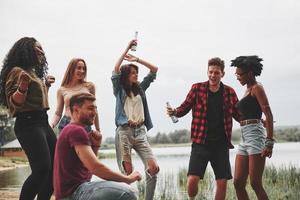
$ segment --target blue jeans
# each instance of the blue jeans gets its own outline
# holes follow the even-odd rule
[[[80,185],[74,192],[71,197],[64,198],[60,200],[116,200],[137,200],[137,196],[134,190],[128,185],[124,183],[122,183],[111,181],[95,181],[91,182],[85,182]]]
[[[146,132],[146,128],[144,125],[138,128],[133,128],[126,126],[119,126],[116,131],[115,143],[117,160],[119,169],[124,174],[126,174],[122,163],[125,161],[132,163],[131,157],[131,153],[132,147],[137,152],[143,163],[145,168],[146,178],[146,183],[145,200],[153,200],[157,181],[157,175],[152,176],[147,172],[148,168],[148,160],[155,159],[151,148],[147,138]]]

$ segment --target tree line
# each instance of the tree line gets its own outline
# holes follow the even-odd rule
[[[190,143],[190,130],[186,129],[179,129],[181,130],[177,130],[167,133],[159,132],[154,136],[148,136],[148,141],[152,144],[175,144],[186,143]],[[299,142],[300,140],[300,126],[288,126],[283,128],[279,127],[275,127],[274,130],[274,139],[278,142]],[[240,141],[241,137],[241,133],[240,129],[234,129],[232,133],[232,140],[234,143],[238,143]],[[114,137],[108,137],[104,142],[104,143],[109,144],[114,144]]]
[[[15,139],[16,138],[13,129],[14,120],[11,116],[10,117],[6,108],[2,106],[0,106],[0,146],[1,146]]]
[[[148,141],[149,139],[150,144],[173,144],[190,143],[190,130],[186,129],[181,129],[179,130],[175,130],[169,133],[159,132],[154,136],[148,136]],[[14,132],[13,128],[14,120],[11,116],[9,116],[6,108],[1,106],[0,107],[0,146],[1,146],[15,139],[16,138]],[[274,127],[274,137],[276,141],[283,142],[296,142],[300,141],[300,126],[288,126],[284,127]],[[232,135],[232,141],[236,143],[240,141],[241,135],[240,129],[234,129]],[[104,144],[114,144],[114,137],[109,137],[105,139]]]

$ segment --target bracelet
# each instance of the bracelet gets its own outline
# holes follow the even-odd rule
[[[274,144],[274,139],[268,138],[266,138],[265,145],[265,147],[273,148]]]

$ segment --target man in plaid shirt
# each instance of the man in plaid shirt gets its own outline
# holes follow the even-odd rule
[[[192,109],[192,116],[193,116],[191,128],[192,151],[190,158],[187,183],[188,189],[188,194],[190,199],[194,199],[197,194],[199,180],[203,178],[208,162],[210,162],[214,172],[216,180],[216,191],[215,198],[216,200],[225,199],[226,196],[227,180],[232,178],[231,169],[229,158],[229,149],[234,147],[231,142],[232,124],[232,118],[239,122],[239,114],[236,107],[238,100],[236,93],[232,88],[222,83],[221,79],[224,75],[224,61],[219,58],[213,58],[208,61],[208,81],[193,84],[185,100],[177,109],[167,108],[167,111],[170,116],[174,115],[177,117],[181,117],[185,115]]]

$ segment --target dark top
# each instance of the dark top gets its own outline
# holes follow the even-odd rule
[[[186,97],[185,101],[178,107],[176,109],[176,117],[182,117],[187,114],[191,109],[192,111],[191,138],[193,143],[201,144],[205,144],[206,139],[207,135],[208,126],[207,119],[207,108],[208,98],[209,83],[208,81],[204,82],[197,83],[192,85],[191,89]],[[221,82],[224,88],[223,97],[223,111],[224,129],[226,134],[227,140],[228,148],[235,148],[231,143],[232,125],[232,119],[233,117],[236,121],[240,121],[240,115],[236,106],[238,100],[237,96],[235,92],[231,87],[226,85]]]
[[[237,107],[241,115],[241,120],[254,119],[261,119],[262,115],[262,111],[260,106],[256,98],[251,95],[251,93],[248,94],[248,95],[243,98],[237,103]]]
[[[70,196],[76,190],[78,186],[84,182],[90,181],[92,176],[91,172],[87,169],[81,161],[76,152],[74,147],[77,145],[87,145],[91,146],[91,143],[88,134],[85,129],[81,126],[73,123],[70,123],[63,129],[58,139],[55,152],[53,177],[54,175],[54,191],[56,199],[59,199]]]
[[[14,67],[9,73],[7,77],[5,85],[6,101],[7,101],[10,113],[14,116],[16,116],[16,113],[30,111],[42,111],[47,110],[49,109],[48,100],[48,93],[47,88],[45,84],[36,74],[33,70],[29,70],[25,71],[25,70],[19,67]],[[18,79],[19,75],[23,72],[24,72],[29,76],[30,80],[30,82],[28,88],[26,99],[22,105],[18,105],[13,101],[11,97],[15,93],[19,86]]]
[[[208,130],[207,139],[206,137],[207,142],[212,141],[214,141],[225,140],[226,136],[225,135],[224,125],[223,96],[223,91],[224,89],[222,84],[217,92],[213,92],[209,90],[208,91],[208,108],[207,116],[208,124]]]

